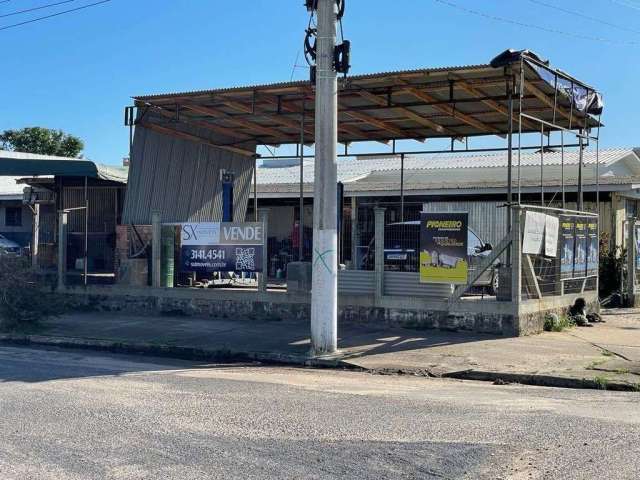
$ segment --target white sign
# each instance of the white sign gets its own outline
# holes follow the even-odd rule
[[[559,224],[559,218],[550,215],[546,215],[545,228],[545,255],[549,257],[556,257],[557,251],[558,240]]]
[[[188,223],[182,224],[181,231],[181,245],[216,245],[220,243],[220,222],[207,222],[205,223]]]
[[[526,211],[524,230],[524,235],[522,247],[522,253],[527,254],[533,254],[537,255],[542,253],[543,240],[546,221],[546,215],[538,212]]]
[[[181,246],[230,245],[264,245],[264,228],[262,223],[258,222],[203,222],[201,223],[185,223],[181,225]]]

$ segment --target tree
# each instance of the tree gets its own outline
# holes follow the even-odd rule
[[[67,134],[60,130],[56,130],[39,127],[29,127],[17,130],[5,130],[0,135],[0,141],[4,149],[29,153],[70,157],[79,157],[84,147],[84,143],[78,138],[72,135]]]

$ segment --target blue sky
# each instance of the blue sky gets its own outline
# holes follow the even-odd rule
[[[132,95],[198,89],[289,80],[302,40],[308,17],[301,0],[114,0],[103,5],[13,29],[0,30],[0,42],[4,46],[1,73],[0,130],[36,125],[65,130],[84,139],[86,156],[97,161],[118,164],[128,150],[128,131],[123,125],[123,110]],[[554,10],[532,0],[445,0],[483,13],[573,34],[603,39],[598,41],[572,37],[509,24],[466,13],[435,0],[348,0],[344,23],[345,37],[352,41],[352,74],[408,68],[486,63],[505,48],[528,48],[551,60],[553,64],[602,90],[606,104],[601,146],[640,146],[640,129],[638,125],[640,61],[640,0],[550,0],[542,1],[633,30],[624,30]],[[89,3],[96,0],[76,0],[68,4],[27,15],[0,18],[0,26]],[[0,4],[0,15],[51,2],[55,0],[11,0]],[[307,78],[307,71],[295,68],[294,79]]]

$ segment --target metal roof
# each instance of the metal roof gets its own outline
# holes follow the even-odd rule
[[[520,71],[524,80],[523,109],[527,113],[565,128],[575,129],[600,125],[589,113],[594,102],[601,106],[600,96],[584,84],[550,67],[533,54],[524,52],[503,52],[491,64],[430,68],[385,72],[347,77],[339,82],[338,136],[339,142],[372,141],[385,142],[402,139],[423,140],[436,137],[457,138],[482,135],[505,135],[508,130],[508,86],[519,88]],[[304,143],[313,143],[315,134],[314,117],[315,89],[309,80],[184,92],[136,96],[133,101],[138,108],[136,125],[170,136],[186,138],[178,126],[184,124],[208,130],[215,135],[206,138],[190,135],[187,140],[209,144],[249,156],[254,155],[254,144],[288,144],[300,142],[301,124],[304,117]],[[524,117],[522,124],[522,132],[540,132],[540,124]],[[551,80],[549,75],[563,77],[561,82]]]
[[[68,176],[89,177],[126,184],[128,171],[125,167],[117,167],[98,164],[90,160],[76,158],[55,156],[0,150],[0,176]]]
[[[507,154],[502,153],[489,155],[441,155],[405,157],[405,190],[489,188],[506,186]],[[384,158],[344,159],[338,161],[338,180],[344,183],[346,192],[371,191],[382,192],[400,190],[400,160],[397,156]],[[640,176],[640,150],[628,148],[601,149],[597,154],[600,181],[601,185],[614,185],[638,183]],[[281,160],[264,161],[257,170],[258,192],[294,196],[299,190],[299,164],[293,158],[291,161]],[[540,185],[540,153],[521,153],[521,185]],[[544,153],[544,183],[550,186],[560,185],[562,158],[561,152]],[[564,153],[565,184],[577,184],[578,151],[568,151]],[[583,155],[585,184],[595,183],[596,151],[588,150]],[[313,192],[314,170],[314,160],[305,160],[303,164],[304,182],[304,192]],[[514,152],[514,186],[517,178],[517,152]]]

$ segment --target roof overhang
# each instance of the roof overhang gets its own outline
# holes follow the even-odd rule
[[[428,138],[447,137],[456,139],[484,135],[505,136],[509,130],[509,98],[517,95],[523,78],[523,110],[546,122],[567,129],[591,128],[601,125],[595,116],[602,110],[602,98],[593,88],[559,70],[550,69],[548,63],[528,51],[517,52],[505,51],[490,64],[397,71],[347,77],[339,81],[338,128],[338,142],[376,141],[386,143],[393,140],[411,139],[421,141]],[[182,136],[177,124],[189,124],[212,132],[214,140],[202,138],[204,143],[214,143],[217,147],[252,153],[252,149],[244,146],[259,144],[274,145],[300,143],[302,131],[305,144],[314,143],[315,127],[314,122],[315,88],[308,80],[273,84],[133,97],[139,112],[135,124],[169,135]],[[525,118],[522,122],[522,132],[540,132],[540,123]],[[197,137],[190,135],[190,140],[198,141]],[[513,116],[517,127],[517,111]]]

